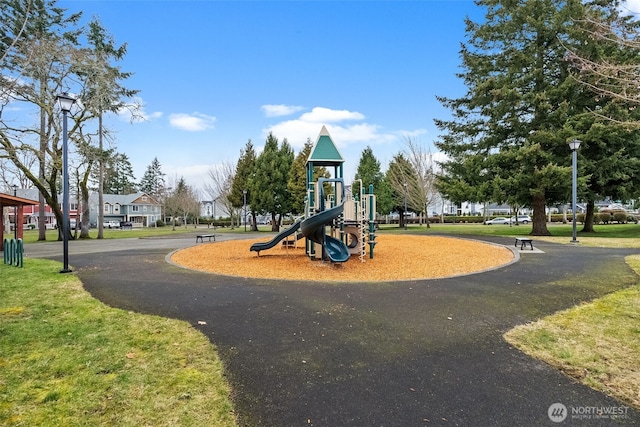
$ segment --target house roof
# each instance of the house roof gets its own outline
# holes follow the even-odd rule
[[[320,166],[337,166],[345,162],[338,150],[325,126],[323,125],[321,130],[308,158],[307,163],[311,162],[315,165]]]
[[[134,204],[134,202],[144,196],[150,197],[149,204],[158,203],[153,197],[143,192],[136,193],[119,195],[121,194],[103,194],[103,201],[104,203],[124,205],[129,205]],[[97,203],[98,199],[98,193],[91,193],[90,198],[91,202]]]

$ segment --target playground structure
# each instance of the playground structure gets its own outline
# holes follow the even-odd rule
[[[343,179],[343,159],[324,125],[323,126],[306,163],[307,177],[306,176],[307,192],[305,203],[305,215],[291,226],[279,233],[271,241],[253,244],[249,250],[257,252],[259,257],[261,251],[273,248],[279,243],[286,245],[290,244],[289,236],[294,236],[295,242],[304,236],[306,253],[312,260],[320,259],[338,263],[346,262],[351,256],[357,255],[364,263],[368,246],[370,259],[374,257],[376,202],[372,184],[366,192],[361,180],[356,180],[353,185],[358,190],[354,196],[353,187],[348,192]],[[314,181],[314,167],[334,167],[333,178],[320,178]]]

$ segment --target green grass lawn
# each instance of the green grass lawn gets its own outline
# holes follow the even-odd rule
[[[87,295],[76,276],[59,274],[60,264],[51,261],[27,259],[24,270],[0,264],[0,425],[113,425],[128,425],[235,426],[235,419],[221,365],[214,348],[205,337],[183,322],[109,308]],[[546,361],[588,385],[640,408],[640,346],[640,286],[636,286],[515,329],[505,336],[511,343],[525,352]],[[395,225],[381,225],[382,233],[409,233],[512,236],[530,234],[531,226],[490,226],[470,224],[433,224],[428,230],[426,226],[410,225],[406,231]],[[596,226],[596,233],[578,233],[579,244],[615,247],[640,247],[640,226],[633,224]],[[193,228],[160,228],[105,231],[105,238],[146,237],[194,232]],[[572,225],[552,224],[549,229],[553,236],[536,239],[568,244],[572,234]],[[217,228],[216,233],[245,233],[243,228]],[[640,256],[628,258],[628,263],[640,273]],[[26,231],[25,242],[36,242],[37,231]],[[50,241],[58,237],[55,231],[49,231]],[[270,226],[262,226],[261,232],[270,232]]]
[[[101,425],[138,426],[235,426],[235,417],[229,397],[230,389],[223,376],[223,367],[214,348],[206,338],[185,322],[110,308],[91,297],[83,288],[77,276],[60,274],[60,263],[46,260],[27,259],[23,269],[0,265],[0,406],[0,425],[96,426]]]
[[[406,231],[396,225],[387,225],[383,224],[379,227],[381,231],[397,233],[414,232],[429,232],[441,234],[463,235],[494,236],[518,236],[529,235],[532,230],[532,225],[520,225],[516,226],[500,225],[466,224],[431,224],[429,229],[424,225],[413,224],[408,226]],[[581,238],[622,239],[640,239],[640,225],[636,224],[617,224],[595,225],[595,232],[591,233],[581,232],[582,225],[578,224],[577,231],[577,237],[579,241]],[[551,223],[546,226],[551,234],[551,239],[558,238],[559,244],[572,239],[572,224]],[[550,239],[546,237],[543,239]]]
[[[640,286],[636,285],[595,300],[555,314],[526,325],[518,326],[505,334],[505,339],[520,350],[553,366],[588,386],[613,396],[630,405],[640,409]],[[640,254],[627,257],[627,263],[640,275]]]

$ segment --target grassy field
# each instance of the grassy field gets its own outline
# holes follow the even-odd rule
[[[223,366],[208,339],[184,322],[109,308],[91,297],[75,275],[61,275],[59,262],[29,259],[23,270],[0,264],[0,349],[0,425],[32,426],[41,425],[88,426],[109,425],[132,426],[235,426],[235,418],[229,397],[230,389],[223,376]]]
[[[124,230],[116,229],[104,229],[103,235],[104,239],[131,238],[176,235],[192,232],[196,230],[192,226],[186,229],[181,227],[174,230],[170,227],[146,228],[137,228]],[[38,230],[25,230],[23,237],[24,243],[34,243],[38,241]],[[54,241],[58,239],[58,230],[46,230],[46,241]],[[97,239],[98,229],[90,229],[90,239]],[[3,238],[13,238],[13,233],[9,234],[5,234]],[[223,228],[216,232],[225,232]]]
[[[526,236],[530,234],[532,229],[531,225],[508,226],[504,225],[460,224],[431,224],[430,229],[423,225],[409,225],[406,231],[396,225],[381,225],[380,230],[393,233],[419,232],[458,235],[495,236]],[[640,225],[634,224],[610,224],[596,226],[593,233],[580,232],[582,225],[577,226],[577,238],[580,243],[585,246],[614,247],[623,247],[640,248]],[[534,239],[569,245],[572,238],[572,224],[554,224],[547,224],[551,236],[533,236]]]
[[[635,407],[640,409],[640,286],[636,285],[590,302],[555,314],[535,322],[517,327],[505,334],[505,339],[517,348],[530,355],[546,362],[586,385],[615,397]],[[627,263],[640,275],[640,254],[627,257]]]
[[[0,265],[0,349],[0,425],[110,425],[138,425],[235,426],[228,386],[223,379],[221,363],[209,341],[185,323],[108,308],[90,297],[75,276],[59,275],[59,264],[42,260],[29,260],[28,268],[20,269]],[[640,407],[640,286],[635,286],[594,301],[517,328],[507,333],[504,338],[523,351],[543,360],[592,387],[614,396],[636,407]],[[491,226],[467,224],[432,224],[431,228],[411,224],[406,231],[395,225],[381,225],[381,233],[419,233],[509,236],[530,234],[531,226]],[[579,245],[590,246],[640,248],[640,225],[631,224],[619,225],[597,225],[595,233],[578,233]],[[195,232],[194,228],[162,228],[105,231],[105,238],[146,237]],[[570,245],[572,225],[548,225],[552,236],[533,238]],[[630,266],[640,273],[640,255],[627,258]],[[243,228],[217,228],[216,233],[245,233]],[[37,242],[37,231],[26,231],[25,242]],[[56,231],[49,231],[48,239],[57,239]],[[260,232],[270,233],[270,226],[261,226]],[[92,230],[92,238],[97,237],[97,230]]]

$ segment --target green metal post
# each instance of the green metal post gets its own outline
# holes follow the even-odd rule
[[[375,235],[375,229],[374,194],[374,189],[373,184],[370,184],[369,189],[369,239],[368,243],[370,247],[370,259],[374,259],[374,247],[376,243],[375,240],[376,236]]]

